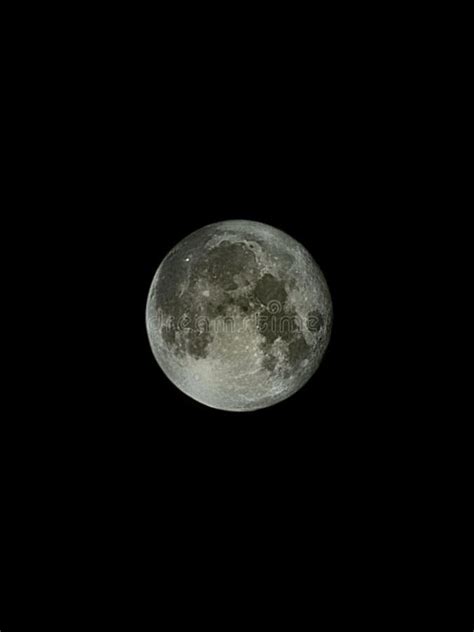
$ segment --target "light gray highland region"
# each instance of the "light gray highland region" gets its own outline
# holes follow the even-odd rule
[[[306,249],[289,235],[269,225],[247,220],[231,220],[208,225],[192,233],[173,248],[160,265],[151,284],[146,307],[146,324],[151,347],[158,364],[167,376],[180,390],[199,402],[214,408],[230,411],[248,411],[268,407],[289,397],[301,388],[318,368],[328,344],[332,325],[332,302],[327,284],[321,271]]]

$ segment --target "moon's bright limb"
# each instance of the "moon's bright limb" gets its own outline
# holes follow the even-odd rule
[[[155,358],[166,375],[180,390],[201,403],[221,410],[246,411],[267,407],[287,398],[301,388],[317,369],[329,342],[332,322],[332,306],[330,294],[323,274],[306,249],[287,234],[266,224],[245,220],[231,220],[208,225],[192,233],[171,250],[159,267],[151,285],[146,308],[147,331]]]

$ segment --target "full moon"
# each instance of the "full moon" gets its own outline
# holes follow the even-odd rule
[[[208,225],[192,233],[175,246],[163,260],[152,281],[146,307],[146,325],[151,348],[159,365],[169,379],[185,394],[205,405],[227,411],[249,411],[268,407],[287,398],[299,390],[312,376],[320,364],[329,341],[332,323],[332,301],[324,275],[307,250],[292,237],[272,226],[248,220],[231,220]]]

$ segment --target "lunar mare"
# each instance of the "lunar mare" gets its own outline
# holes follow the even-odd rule
[[[318,368],[328,344],[332,325],[332,304],[329,290],[323,274],[306,249],[287,234],[266,224],[245,220],[231,220],[205,226],[186,237],[171,250],[159,267],[151,284],[146,307],[146,325],[151,348],[158,363],[169,379],[182,391],[194,399],[210,407],[232,411],[248,411],[267,407],[285,399],[301,388]]]

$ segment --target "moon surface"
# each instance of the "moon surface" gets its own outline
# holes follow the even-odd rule
[[[184,393],[201,403],[214,408],[230,411],[248,411],[268,407],[289,397],[301,388],[318,368],[328,344],[332,325],[332,304],[329,290],[323,274],[306,249],[289,235],[269,225],[247,220],[231,220],[208,225],[192,233],[173,248],[161,263],[152,281],[146,308],[146,325],[151,348],[160,367],[171,381]]]

